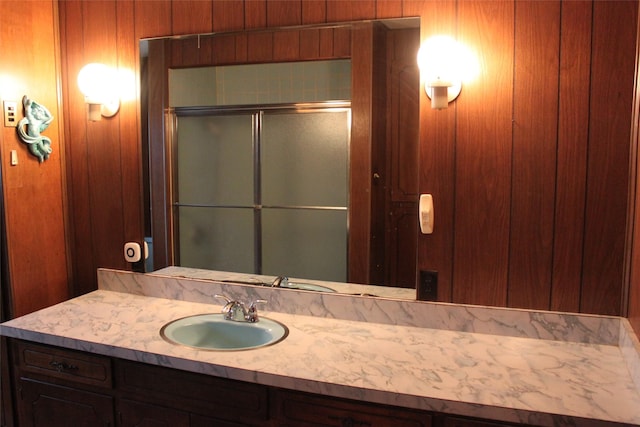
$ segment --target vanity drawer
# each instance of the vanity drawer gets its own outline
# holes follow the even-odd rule
[[[69,381],[76,383],[108,388],[112,388],[112,371],[110,358],[70,350],[51,347],[43,345],[20,341],[15,341],[16,359],[21,375],[35,374],[41,376]]]

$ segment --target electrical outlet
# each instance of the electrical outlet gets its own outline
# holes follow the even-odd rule
[[[17,112],[17,102],[13,101],[3,101],[4,121],[4,127],[17,127],[18,123]]]
[[[436,301],[438,296],[437,288],[438,280],[438,272],[429,270],[421,270],[419,280],[417,292],[417,299],[423,301]]]

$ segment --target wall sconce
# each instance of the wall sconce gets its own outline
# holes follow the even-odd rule
[[[112,117],[118,112],[120,104],[117,85],[118,79],[116,71],[103,64],[97,63],[91,63],[84,66],[80,71],[78,75],[77,81],[80,91],[85,95],[85,103],[88,104],[88,119],[91,121],[100,121],[102,116],[107,117]]]
[[[448,103],[454,101],[460,93],[463,80],[467,81],[478,73],[478,64],[473,54],[465,47],[449,36],[433,36],[423,42],[418,52],[418,64],[422,80],[427,94],[431,100],[431,108],[436,109],[444,109],[448,107]]]

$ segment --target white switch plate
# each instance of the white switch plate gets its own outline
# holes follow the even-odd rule
[[[434,212],[433,199],[431,194],[421,194],[419,200],[419,221],[420,227],[422,234],[433,234],[434,218]]]
[[[10,164],[11,166],[15,166],[18,165],[18,158],[17,151],[15,150],[10,150]]]
[[[18,123],[18,119],[17,102],[15,101],[3,101],[4,121],[4,127],[17,127]]]
[[[136,242],[127,242],[124,246],[124,257],[126,262],[135,263],[141,260],[141,249],[140,245]]]

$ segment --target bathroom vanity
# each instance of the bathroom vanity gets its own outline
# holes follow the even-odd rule
[[[10,338],[16,397],[21,425],[116,425],[225,426],[482,426],[520,424],[548,426],[601,426],[640,425],[639,344],[626,319],[370,298],[234,285],[191,279],[103,270],[99,272],[100,290],[3,324],[0,333]],[[289,328],[288,337],[274,345],[246,351],[206,351],[169,343],[159,335],[163,324],[194,314],[219,312],[221,305],[212,295],[221,293],[238,300],[268,299],[260,315],[280,322]]]

